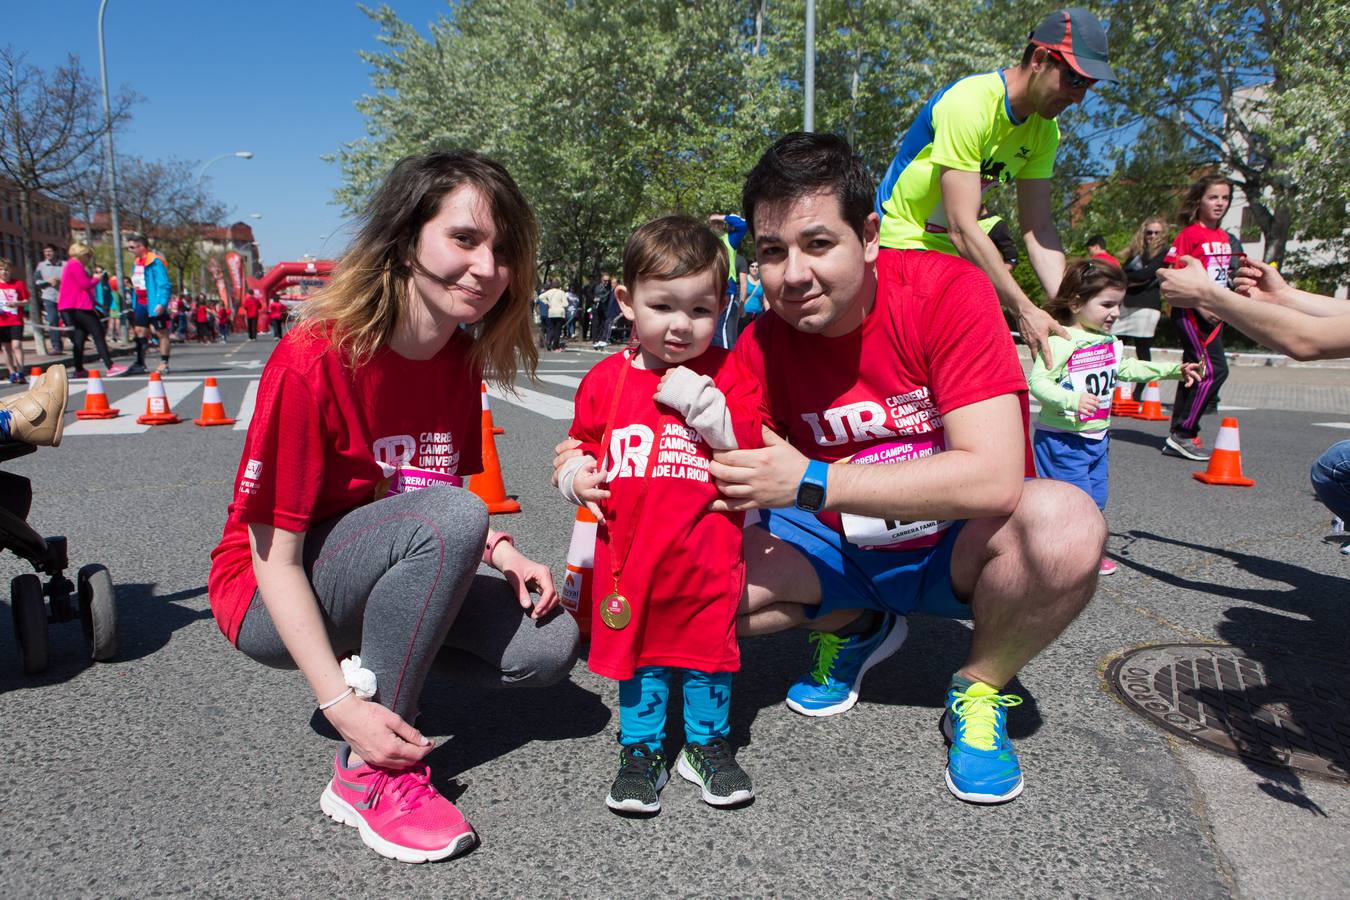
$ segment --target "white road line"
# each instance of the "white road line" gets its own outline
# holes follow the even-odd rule
[[[1221,411],[1251,411],[1257,408],[1221,404],[1217,407]]]
[[[1350,429],[1350,422],[1322,422],[1318,423],[1313,423],[1314,426],[1341,429]]]
[[[575,388],[579,386],[582,379],[573,375],[555,374],[551,373],[547,374],[539,373],[539,380],[547,383],[570,388]]]
[[[249,426],[255,407],[260,380],[254,380],[248,385],[236,417],[236,423],[233,427],[233,431],[246,431]]]
[[[65,436],[121,434],[132,434],[146,432],[153,426],[137,424],[136,418],[144,413],[149,389],[148,385],[138,390],[109,404],[121,410],[122,415],[115,419],[78,421],[66,427],[64,431]],[[198,390],[200,383],[169,382],[165,379],[165,391],[171,409]],[[195,416],[175,410],[185,421]]]
[[[574,416],[574,406],[572,402],[539,392],[517,387],[514,394],[508,394],[495,387],[489,386],[488,393],[495,400],[506,402],[543,416],[557,420],[571,420]]]

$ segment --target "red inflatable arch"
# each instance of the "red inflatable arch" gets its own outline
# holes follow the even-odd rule
[[[329,279],[336,263],[331,260],[309,260],[300,262],[284,262],[276,264],[261,278],[253,281],[252,286],[255,290],[261,291],[263,303],[268,302],[294,279],[306,278]]]

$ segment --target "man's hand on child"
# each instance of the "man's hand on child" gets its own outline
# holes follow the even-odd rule
[[[1197,383],[1201,379],[1199,363],[1183,363],[1181,366],[1182,382],[1184,386],[1189,387]]]
[[[715,452],[709,471],[722,495],[708,507],[713,511],[740,511],[757,508],[785,508],[795,504],[797,491],[808,463],[808,459],[783,438],[766,427],[762,431],[765,444],[763,449],[723,451]]]
[[[1078,405],[1078,412],[1081,417],[1087,417],[1095,414],[1098,410],[1101,404],[1100,398],[1093,394],[1088,392],[1084,392],[1080,394]]]
[[[605,473],[600,471],[592,460],[583,468],[577,472],[573,479],[573,488],[576,496],[584,502],[588,510],[598,519],[603,520],[604,514],[599,504],[610,497],[610,492],[602,486],[605,480]]]

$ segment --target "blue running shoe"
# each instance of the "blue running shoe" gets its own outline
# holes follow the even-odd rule
[[[805,716],[822,717],[843,713],[856,705],[862,679],[868,670],[891,656],[900,648],[907,636],[907,620],[891,613],[881,613],[881,621],[873,633],[842,637],[829,632],[812,632],[809,639],[815,646],[812,670],[788,689],[786,704],[792,710]]]
[[[1022,794],[1024,783],[1018,759],[1006,731],[1006,708],[1022,704],[1020,696],[999,693],[995,688],[981,682],[976,682],[964,691],[950,689],[941,726],[949,745],[945,779],[951,793],[963,801],[981,804],[995,804],[1009,801]]]

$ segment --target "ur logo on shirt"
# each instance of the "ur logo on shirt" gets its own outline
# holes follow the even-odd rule
[[[372,443],[372,451],[376,461],[395,467],[407,465],[412,462],[417,446],[415,436],[407,434],[380,437]]]
[[[613,430],[608,455],[613,464],[606,476],[606,481],[612,481],[620,477],[645,477],[649,459],[654,441],[653,431],[647,425],[637,424]]]
[[[886,410],[879,404],[871,401],[860,401],[825,410],[823,415],[816,413],[803,413],[802,417],[811,429],[816,442],[820,446],[825,447],[842,445],[851,441],[859,443],[873,439],[892,438],[897,435],[885,426],[887,418]]]

